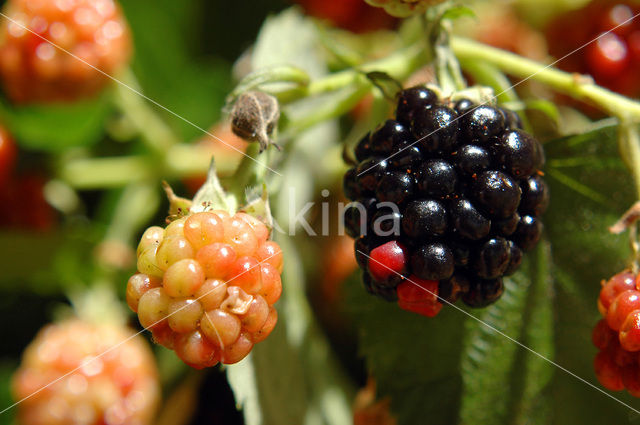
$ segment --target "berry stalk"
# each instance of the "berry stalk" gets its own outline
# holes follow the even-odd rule
[[[116,188],[143,181],[165,179],[178,179],[206,174],[210,163],[210,158],[203,154],[202,149],[193,144],[181,144],[172,145],[166,152],[163,164],[158,164],[154,157],[150,158],[144,155],[136,155],[120,157],[85,158],[72,158],[63,161],[58,173],[59,177],[74,188],[83,190]],[[223,176],[228,176],[234,173],[239,166],[237,155],[224,156],[224,152],[219,152],[216,156],[218,173]]]
[[[640,103],[627,98],[594,84],[592,80],[586,77],[558,70],[547,65],[530,60],[509,52],[467,39],[454,36],[451,41],[451,46],[454,52],[462,62],[471,61],[484,62],[494,66],[506,73],[519,78],[529,79],[543,83],[562,93],[570,96],[578,100],[587,101],[608,114],[615,116],[621,119],[640,120]]]
[[[141,94],[142,90],[132,71],[123,72],[123,76],[119,83],[115,85],[114,90],[115,92],[114,101],[116,105],[131,121],[148,147],[157,152],[162,152],[179,142],[178,138],[167,125],[148,104]]]

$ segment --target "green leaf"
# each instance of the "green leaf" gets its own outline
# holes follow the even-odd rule
[[[145,94],[184,119],[178,117],[165,111],[159,111],[185,141],[202,136],[202,131],[195,126],[207,129],[220,118],[220,111],[224,103],[224,97],[230,89],[230,74],[231,66],[226,62],[198,57],[193,51],[194,41],[192,37],[194,33],[193,22],[199,22],[200,3],[194,0],[178,2],[167,0],[156,0],[151,7],[147,0],[132,0],[121,3],[131,25],[135,46],[135,53],[132,68],[144,89]]]
[[[11,378],[17,366],[16,364],[8,361],[3,361],[0,365],[0,410],[2,410],[14,403],[13,397],[11,395]],[[0,425],[15,425],[16,408],[15,407],[0,415]]]
[[[446,307],[434,318],[427,318],[399,309],[396,303],[389,303],[367,294],[362,285],[360,273],[345,284],[346,304],[359,332],[359,347],[370,372],[376,380],[380,397],[390,396],[392,409],[400,425],[422,423],[433,425],[449,425],[457,422],[458,415],[458,402],[462,385],[459,367],[465,316],[459,311]]]
[[[536,110],[541,112],[551,119],[554,123],[558,123],[560,119],[560,113],[557,106],[552,102],[548,100],[542,99],[527,99],[525,102],[525,108],[529,110]]]
[[[237,402],[242,405],[246,425],[314,424],[337,425],[349,425],[352,421],[349,403],[346,398],[349,388],[323,334],[315,321],[304,291],[304,273],[299,255],[288,237],[278,239],[287,259],[283,275],[283,295],[278,305],[279,315],[278,323],[272,334],[264,341],[256,345],[250,356],[238,364],[229,366],[227,374]]]
[[[392,101],[394,101],[398,92],[402,90],[402,84],[398,81],[385,72],[375,71],[365,73],[367,78],[372,82],[372,84],[378,88],[384,97]]]
[[[513,369],[512,403],[510,412],[514,419],[510,422],[515,425],[534,424],[549,424],[550,413],[549,386],[555,370],[554,366],[540,357],[553,360],[554,349],[553,342],[553,294],[550,250],[547,241],[542,241],[532,256],[528,269],[533,282],[528,295],[527,304],[524,310],[525,325],[522,331],[521,341],[529,348],[539,354],[539,356],[527,350],[519,350]]]
[[[461,5],[457,5],[446,10],[442,15],[442,19],[452,20],[456,20],[465,17],[475,18],[476,16],[475,12],[469,7]]]
[[[495,425],[505,423],[507,417],[509,400],[512,389],[507,384],[515,363],[518,345],[495,330],[498,330],[509,337],[517,340],[524,326],[522,311],[526,308],[527,292],[532,281],[521,271],[511,278],[505,279],[505,292],[499,301],[485,309],[470,313],[479,320],[467,319],[466,324],[466,333],[461,362],[463,381],[463,391],[460,416],[460,423],[466,425],[481,423],[485,425]]]
[[[239,364],[228,368],[229,381],[237,400],[242,403],[245,422],[249,425],[310,424],[347,425],[353,422],[347,397],[352,391],[330,349],[329,344],[314,317],[305,292],[305,276],[300,253],[290,237],[284,236],[278,239],[286,258],[283,274],[283,294],[278,306],[279,318],[277,327],[269,338],[255,347],[250,357]],[[252,54],[252,68],[259,75],[262,70],[288,66],[315,77],[327,73],[325,59],[318,54],[316,26],[295,9],[289,9],[266,20],[261,30]],[[289,223],[288,214],[311,197],[313,188],[310,173],[319,174],[318,158],[323,158],[326,153],[326,146],[336,140],[336,123],[330,122],[316,127],[302,135],[295,145],[284,146],[291,150],[287,156],[287,162],[278,167],[283,176],[281,180],[269,176],[268,189],[274,198],[272,206],[276,223]],[[278,186],[285,182],[288,190],[278,190]]]
[[[257,70],[268,67],[289,65],[297,67],[307,72],[310,77],[314,78],[326,74],[326,61],[321,54],[317,29],[313,22],[307,18],[296,8],[291,8],[267,19],[263,25],[255,45],[251,60],[252,69]]]
[[[618,155],[615,124],[605,121],[589,132],[576,136],[551,141],[545,144],[548,161],[546,173],[551,195],[550,207],[544,218],[547,236],[551,243],[554,263],[553,273],[558,283],[555,318],[555,362],[600,388],[594,376],[593,361],[596,351],[591,342],[591,330],[600,317],[596,305],[601,280],[609,277],[627,266],[630,255],[628,234],[612,235],[607,231],[635,200],[635,193],[631,177]],[[628,409],[566,373],[560,371],[553,376],[552,413],[555,423],[581,423],[586,424],[627,423],[630,413]],[[615,397],[639,409],[640,403],[624,393],[614,393]]]
[[[104,122],[112,109],[109,103],[109,92],[95,99],[71,104],[45,105],[35,105],[12,107],[5,103],[0,103],[0,118],[8,127],[18,142],[24,147],[28,149],[53,152],[60,152],[72,147],[89,146],[97,142],[102,138]]]

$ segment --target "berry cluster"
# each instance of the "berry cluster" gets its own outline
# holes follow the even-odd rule
[[[632,19],[640,10],[639,6],[628,1],[595,0],[583,8],[561,16],[551,23],[546,33],[550,52],[554,56],[562,59],[558,66],[567,71],[588,74],[594,77],[597,83],[620,93],[634,97],[640,95],[640,81],[637,77],[637,70],[640,65],[640,22],[638,18]],[[581,54],[570,54],[582,46],[586,46]]]
[[[112,0],[75,0],[57,1],[9,0],[5,6],[4,13],[11,19],[3,19],[0,25],[0,76],[5,90],[11,99],[20,103],[35,102],[68,101],[90,96],[96,93],[108,82],[108,78],[95,69],[111,74],[119,70],[128,60],[131,50],[131,40],[127,25],[120,9]]]
[[[613,391],[619,391],[625,389],[633,396],[640,397],[640,278],[629,271],[624,271],[613,276],[607,282],[603,281],[598,301],[598,307],[604,319],[599,321],[594,329],[592,337],[593,343],[600,351],[596,357],[594,363],[595,372],[598,379],[604,387]]]
[[[537,244],[542,228],[540,217],[548,203],[548,189],[539,171],[544,161],[543,149],[536,139],[521,130],[519,117],[511,111],[487,105],[475,105],[465,98],[453,104],[439,100],[435,92],[423,87],[413,87],[400,93],[395,120],[388,120],[360,142],[354,151],[358,165],[347,172],[344,179],[345,195],[353,201],[345,211],[345,229],[355,240],[356,258],[364,273],[364,282],[367,290],[390,301],[396,300],[402,308],[428,316],[436,315],[441,306],[436,295],[452,303],[461,298],[468,306],[481,307],[496,301],[503,292],[502,276],[512,274],[520,265],[525,251]]]
[[[23,355],[22,364],[13,377],[13,396],[16,401],[23,400],[18,406],[19,422],[24,425],[62,425],[75,424],[96,425],[105,424],[116,425],[135,424],[144,425],[151,424],[160,395],[160,391],[154,357],[144,340],[126,328],[110,324],[94,324],[76,319],[72,319],[56,324],[49,325],[40,331]]]
[[[430,7],[443,2],[445,0],[364,0],[369,4],[376,7],[383,7],[388,14],[397,17],[406,17],[423,13]]]
[[[279,299],[282,289],[280,275],[283,264],[282,252],[276,243],[268,240],[269,232],[264,224],[250,215],[239,213],[232,216],[223,211],[195,213],[173,221],[166,228],[152,227],[146,230],[138,247],[138,273],[130,277],[127,288],[127,301],[132,310],[137,312],[141,324],[151,331],[156,342],[175,351],[184,362],[195,368],[209,367],[221,362],[226,364],[237,363],[250,352],[254,344],[265,339],[277,324],[277,312],[272,305]]]

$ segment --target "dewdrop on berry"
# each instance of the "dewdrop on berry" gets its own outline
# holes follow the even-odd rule
[[[261,152],[268,148],[268,146],[272,144],[278,148],[278,145],[273,142],[270,137],[277,128],[278,121],[280,117],[280,111],[277,99],[271,95],[258,91],[251,91],[241,94],[236,100],[230,114],[232,130],[236,135],[247,141],[259,143]]]

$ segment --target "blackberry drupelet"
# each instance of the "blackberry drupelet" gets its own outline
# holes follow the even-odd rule
[[[428,316],[436,315],[441,301],[455,302],[459,299],[471,307],[483,307],[496,301],[503,293],[502,277],[514,273],[522,262],[523,252],[532,248],[539,240],[542,230],[541,216],[549,203],[548,187],[542,178],[543,148],[535,138],[521,130],[521,120],[515,112],[489,105],[477,105],[468,99],[440,100],[435,92],[425,87],[413,87],[400,92],[395,119],[388,120],[363,138],[355,148],[356,166],[347,172],[344,179],[344,192],[349,199],[364,205],[351,205],[345,209],[345,229],[355,240],[355,255],[363,271],[366,290],[389,301],[397,301],[401,308]],[[430,294],[421,295],[410,289],[414,281]]]

